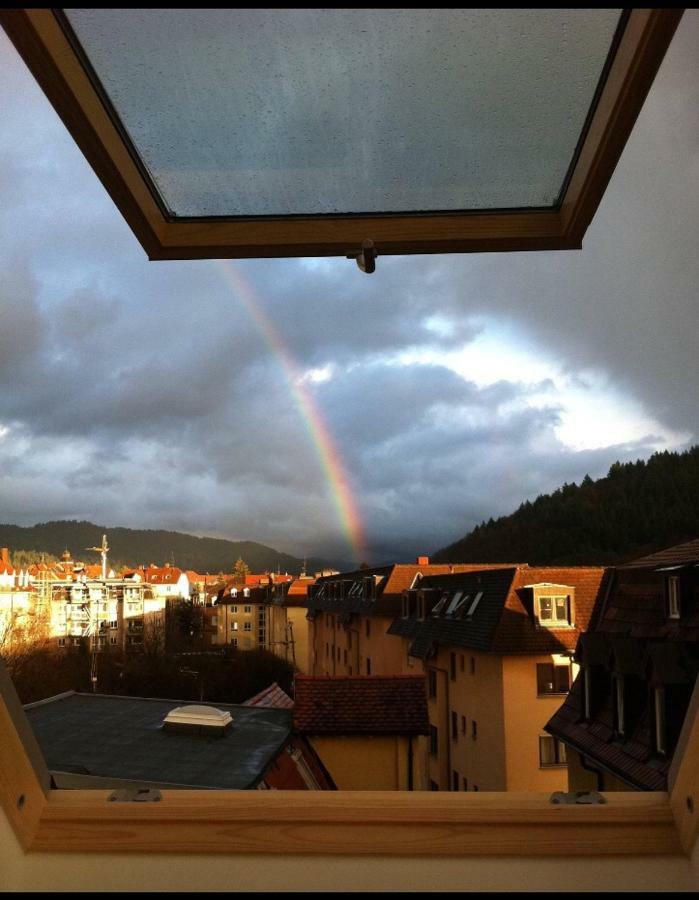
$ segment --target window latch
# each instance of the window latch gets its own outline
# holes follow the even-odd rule
[[[376,265],[377,252],[374,244],[371,239],[365,239],[362,243],[362,248],[358,253],[354,253],[347,255],[347,259],[354,259],[361,271],[370,274],[375,271]]]
[[[559,791],[551,793],[550,803],[554,804],[571,805],[599,805],[608,803],[606,799],[601,793],[594,791],[578,791],[566,792]]]
[[[160,790],[153,788],[136,788],[128,788],[118,789],[112,792],[108,797],[108,801],[125,802],[156,802],[161,800],[162,796]]]

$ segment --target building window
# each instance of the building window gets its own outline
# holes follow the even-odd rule
[[[233,614],[237,614],[238,612],[238,607],[237,605],[233,605],[231,608],[231,610]]]
[[[428,694],[430,698],[436,698],[437,694],[437,680],[436,671],[433,669],[428,669]]]
[[[431,725],[429,726],[430,748],[430,755],[436,756],[438,752],[438,730],[435,726]]]
[[[655,687],[654,696],[655,743],[657,752],[662,754],[666,754],[666,733],[665,710],[665,690],[663,686]]]
[[[250,605],[246,605],[245,607],[244,605],[244,612],[245,614],[249,614],[252,612],[252,608]]]
[[[625,732],[624,694],[624,677],[618,674],[614,679],[614,708],[615,730],[619,736],[623,736]]]
[[[564,694],[568,692],[570,688],[570,666],[566,665],[555,665],[552,663],[540,663],[536,665],[537,675],[537,695],[556,694]]]
[[[571,603],[571,599],[569,595],[538,597],[539,613],[539,623],[547,627],[568,626],[572,625]]]
[[[251,622],[245,622],[244,625],[244,631],[249,632],[251,631]]]
[[[472,739],[475,740],[477,739],[477,723],[474,719],[472,722]]]
[[[565,745],[560,740],[549,735],[539,736],[539,747],[540,767],[547,767],[562,766],[566,764],[566,750]]]
[[[458,772],[452,770],[452,790],[458,793],[459,789],[459,777]]]
[[[117,638],[113,636],[111,637],[110,638],[110,645],[116,645],[117,643]]]
[[[430,780],[430,791],[439,791],[439,788],[437,783],[432,780]]]
[[[366,673],[368,676],[371,675],[371,659],[367,657],[366,662]]]
[[[109,628],[112,629],[117,629],[118,627],[118,621],[116,620],[111,620],[109,623]]]
[[[231,640],[231,646],[236,647],[236,649],[238,645],[238,641],[237,637],[233,637]]]
[[[466,792],[468,791],[468,782],[467,778],[464,777],[463,780],[463,791]]]
[[[452,711],[451,714],[451,732],[453,741],[458,739],[458,717],[456,712]]]
[[[478,786],[474,784],[473,789],[474,793],[475,792],[479,791],[479,787]]]
[[[420,594],[418,598],[418,618],[422,621],[425,617],[425,599],[424,595]]]
[[[475,657],[471,657],[470,662],[470,673],[471,675],[475,675],[476,668],[476,664]]]
[[[231,624],[231,630],[236,631],[238,630],[238,623],[237,621],[233,621]]]
[[[670,576],[668,579],[668,617],[672,619],[680,619],[680,580],[679,576]]]
[[[456,681],[456,654],[452,652],[450,655],[450,677],[452,681]]]
[[[66,645],[66,639],[64,638],[59,638],[58,641],[58,646],[63,647]]]
[[[461,716],[461,732],[465,737],[467,730],[467,720],[465,716]]]

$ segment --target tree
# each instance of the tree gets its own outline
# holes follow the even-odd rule
[[[244,561],[240,556],[235,564],[233,571],[233,574],[236,578],[244,580],[246,576],[250,574],[250,568]]]

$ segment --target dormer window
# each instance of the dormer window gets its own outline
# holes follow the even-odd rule
[[[668,599],[668,618],[673,619],[680,619],[680,580],[679,576],[670,576],[668,579],[668,589],[667,593]]]
[[[540,596],[538,601],[539,615],[539,623],[547,627],[566,626],[570,626],[572,622],[570,596],[566,595],[560,595],[558,596]]]

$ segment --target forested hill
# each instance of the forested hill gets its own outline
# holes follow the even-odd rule
[[[613,464],[605,478],[594,481],[587,475],[580,485],[566,484],[551,494],[539,496],[534,502],[524,502],[514,514],[483,523],[461,539],[433,555],[433,562],[527,562],[531,564],[613,564],[625,562],[678,543],[699,537],[699,445],[683,453],[665,452],[656,453],[646,461]]]
[[[240,556],[253,572],[278,571],[299,574],[303,561],[256,542],[201,538],[183,533],[160,530],[138,530],[97,525],[84,521],[54,521],[26,527],[0,523],[0,547],[9,547],[11,552],[19,550],[45,552],[59,558],[67,547],[74,559],[92,563],[99,562],[99,554],[86,552],[85,548],[99,546],[104,532],[108,537],[110,564],[114,566],[152,564],[162,565],[172,561],[178,567],[204,573],[231,572],[237,560]],[[309,572],[329,564],[325,561],[308,559]]]

